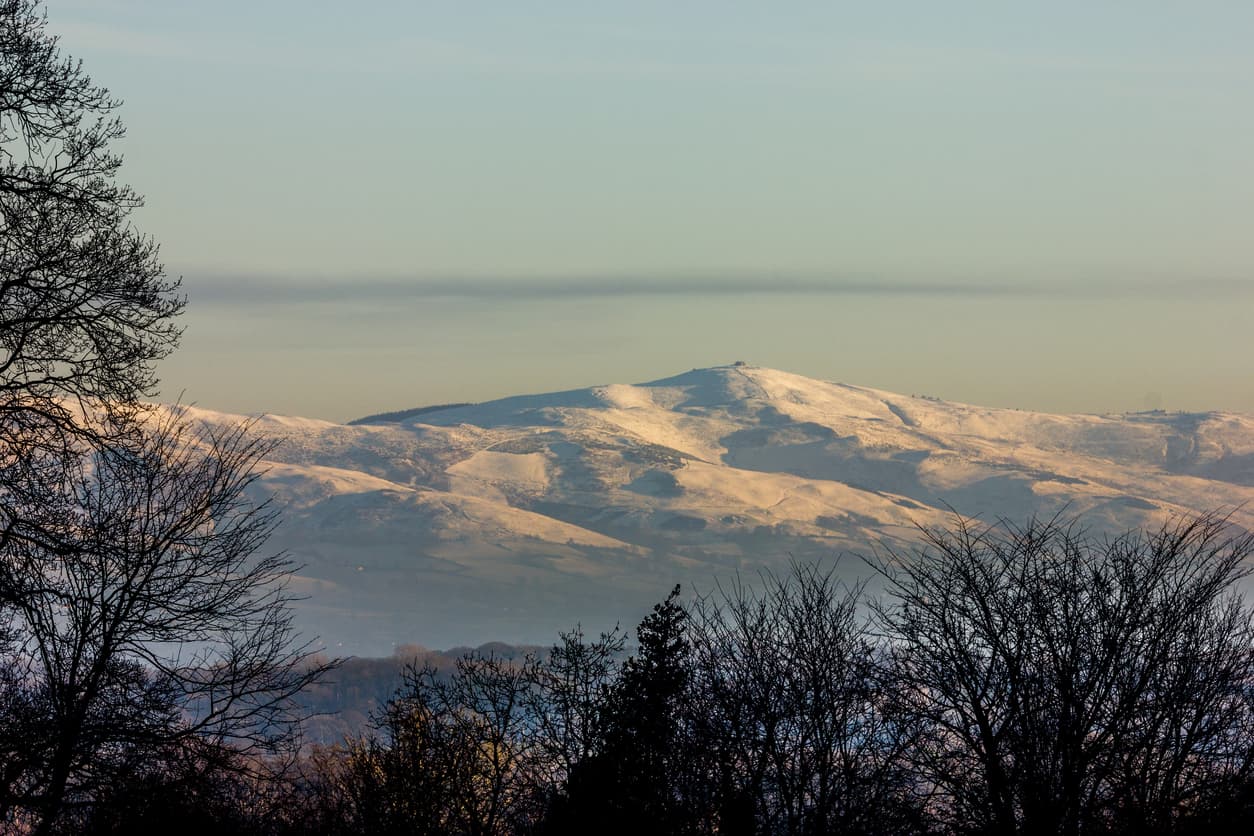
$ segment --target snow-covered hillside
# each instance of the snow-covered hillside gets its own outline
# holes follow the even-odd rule
[[[901,548],[915,537],[915,525],[943,524],[952,510],[989,520],[1052,514],[1065,508],[1097,530],[1118,530],[1157,521],[1166,513],[1234,508],[1238,524],[1254,528],[1254,417],[1220,413],[1061,416],[949,403],[738,365],[697,370],[641,385],[616,384],[422,413],[401,423],[349,426],[299,418],[265,417],[257,429],[284,439],[261,487],[277,494],[287,510],[276,541],[305,565],[294,585],[307,598],[300,606],[300,625],[339,652],[386,654],[395,643],[418,641],[433,647],[489,640],[544,641],[580,620],[590,630],[634,620],[677,581],[708,590],[719,577],[845,554],[841,571],[864,576],[866,567],[850,553],[869,553],[876,543]],[[233,421],[239,418],[195,409],[201,421]]]

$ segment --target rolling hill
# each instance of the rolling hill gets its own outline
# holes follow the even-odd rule
[[[438,647],[487,641],[548,642],[557,630],[580,621],[589,629],[634,621],[677,582],[707,590],[721,577],[786,566],[789,560],[836,560],[852,578],[867,575],[856,556],[879,546],[909,547],[919,525],[943,525],[954,511],[988,520],[1066,513],[1080,515],[1095,533],[1154,523],[1167,514],[1233,508],[1236,523],[1254,527],[1254,417],[1222,413],[1185,414],[1055,415],[948,403],[737,364],[689,372],[639,385],[620,384],[399,413],[397,420],[347,425],[275,416],[259,419],[257,430],[282,440],[259,487],[278,496],[286,511],[275,542],[304,565],[293,586],[302,596],[298,622],[334,651],[380,655],[407,641]],[[191,415],[208,423],[236,421],[239,417],[197,409]]]

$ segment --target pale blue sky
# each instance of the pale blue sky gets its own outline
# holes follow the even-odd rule
[[[127,179],[149,198],[137,222],[161,242],[170,271],[185,276],[192,303],[184,348],[162,368],[168,389],[208,407],[341,417],[426,403],[661,376],[738,358],[825,378],[990,404],[1080,412],[1164,407],[1254,410],[1254,50],[1254,5],[1247,2],[966,3],[476,2],[49,0],[51,26],[97,79],[125,99]]]

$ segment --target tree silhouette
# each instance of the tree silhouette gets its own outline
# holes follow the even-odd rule
[[[1001,833],[1171,832],[1224,806],[1254,770],[1254,711],[1249,688],[1254,679],[1254,647],[1250,609],[1236,593],[1235,584],[1248,573],[1254,538],[1217,516],[1171,521],[1158,530],[1097,541],[1059,520],[982,528],[960,518],[949,530],[926,530],[927,549],[879,565],[888,583],[888,599],[879,606],[879,618],[892,652],[897,699],[928,728],[911,755],[922,781],[939,791],[933,805],[953,829],[972,828]]]
[[[81,64],[62,55],[37,0],[0,0],[0,464],[11,465],[37,445],[56,446],[64,432],[83,433],[124,426],[115,420],[106,425],[81,421],[82,411],[108,410],[117,418],[151,392],[155,381],[153,364],[172,350],[180,333],[172,319],[184,308],[177,281],[165,280],[154,242],[134,230],[128,218],[143,199],[115,179],[122,159],[109,148],[125,131],[113,114],[120,103],[83,71]]]
[[[540,776],[552,789],[563,785],[577,766],[600,748],[605,697],[618,674],[620,658],[627,636],[617,627],[587,641],[581,627],[560,633],[558,640],[543,657],[534,659],[529,666],[533,687],[525,696],[530,723],[527,733],[538,760]]]
[[[297,729],[291,696],[324,671],[294,644],[283,580],[292,567],[281,555],[255,556],[276,522],[274,510],[248,496],[267,445],[248,436],[246,425],[222,430],[190,428],[175,414],[148,428],[140,444],[89,450],[63,482],[45,485],[46,495],[30,507],[11,508],[7,497],[0,507],[11,526],[0,547],[0,587],[7,603],[8,640],[0,655],[7,677],[4,743],[0,807],[24,810],[38,821],[34,833],[48,833],[66,809],[89,803],[110,782],[133,771],[136,763],[176,747],[206,756],[278,751]]]
[[[265,445],[248,438],[245,429],[200,430],[141,406],[156,384],[154,364],[175,347],[180,331],[173,321],[185,306],[176,281],[165,279],[155,244],[132,227],[130,217],[142,198],[116,180],[122,160],[110,148],[125,132],[114,113],[120,103],[61,51],[37,0],[0,0],[0,818],[42,834],[83,819],[77,814],[107,793],[117,798],[127,776],[154,775],[145,763],[245,764],[248,752],[274,750],[294,731],[287,698],[320,672],[293,643],[283,578],[290,567],[281,556],[253,556],[275,524],[272,510],[247,498]]]
[[[691,677],[690,647],[687,638],[687,614],[679,602],[679,586],[637,626],[638,651],[622,665],[618,679],[606,694],[601,720],[601,743],[597,752],[577,763],[571,772],[563,800],[553,808],[548,825],[552,832],[565,833],[589,832],[678,834],[692,832],[704,812],[688,792],[693,783],[694,754],[686,739]]]
[[[540,813],[542,780],[537,778],[529,728],[533,720],[526,700],[534,681],[531,658],[515,662],[490,654],[470,653],[457,661],[455,670],[447,677],[429,665],[407,670],[402,688],[385,706],[377,719],[376,734],[353,743],[340,777],[349,800],[346,825],[357,832],[393,834],[475,836],[524,832]]]
[[[877,643],[866,622],[861,586],[845,587],[836,580],[835,567],[823,569],[814,564],[798,564],[786,576],[762,575],[760,588],[737,579],[697,601],[692,608],[691,634],[697,680],[693,713],[697,739],[713,765],[720,832],[800,834],[905,832],[922,820],[904,755],[914,741],[915,726],[892,710],[893,683],[879,674]]]

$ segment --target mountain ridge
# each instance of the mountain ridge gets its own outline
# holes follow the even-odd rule
[[[275,541],[306,566],[293,581],[302,593],[301,622],[335,646],[378,655],[405,641],[442,646],[491,640],[542,641],[579,620],[594,628],[632,620],[677,582],[709,588],[717,578],[778,567],[790,560],[825,560],[875,547],[910,548],[920,526],[944,525],[954,512],[990,520],[1070,512],[1100,533],[1150,524],[1167,516],[1230,508],[1238,526],[1254,525],[1254,418],[1234,413],[1059,415],[957,404],[735,364],[691,371],[641,384],[607,384],[416,413],[396,423],[350,425],[278,416],[258,419],[256,430],[282,440],[259,487],[278,496],[287,509]],[[239,418],[197,409],[194,417],[212,423]],[[861,563],[849,561],[848,575],[857,578]]]

